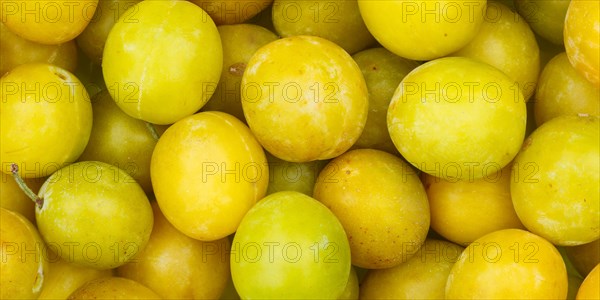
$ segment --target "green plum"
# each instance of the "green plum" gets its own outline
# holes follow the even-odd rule
[[[240,24],[236,25],[223,25],[218,27],[223,49],[223,67],[220,80],[213,95],[202,109],[206,111],[211,110],[216,110],[228,113],[243,121],[245,121],[241,100],[241,80],[247,64],[252,55],[261,47],[279,38],[274,33],[264,28],[257,25],[247,24]]]
[[[418,66],[417,62],[400,57],[383,48],[379,47],[365,50],[354,54],[353,58],[360,68],[366,82],[369,95],[369,111],[365,127],[360,137],[353,146],[353,148],[368,148],[382,150],[395,154],[398,152],[393,143],[389,134],[386,121],[387,110],[390,102],[395,91],[402,79],[412,70]]]
[[[49,177],[36,195],[20,181],[20,185],[36,204],[36,221],[41,235],[50,248],[56,252],[60,258],[70,263],[100,269],[110,269],[124,264],[145,247],[153,226],[152,210],[148,199],[142,189],[131,176],[119,168],[102,162],[88,161],[75,163],[58,170]],[[18,167],[14,163],[11,168],[15,177],[19,181]]]
[[[286,0],[275,0],[273,4],[272,15],[272,22],[278,34],[283,37],[303,35],[309,35],[322,37],[335,43],[351,54],[353,54],[375,44],[375,39],[368,30],[361,16],[359,9],[357,0],[302,1]]]
[[[78,52],[75,42],[71,41],[55,45],[45,45],[30,41],[10,31],[4,23],[0,22],[0,76],[17,66],[22,64],[35,62],[52,64],[73,72],[77,65]]]
[[[344,229],[333,213],[315,199],[300,193],[291,191],[277,193],[267,196],[258,203],[245,215],[234,237],[230,256],[232,277],[236,289],[242,299],[280,299],[285,298],[312,299],[336,299],[342,295],[347,285],[351,269],[349,244]]]
[[[281,191],[295,191],[300,192],[309,196],[312,196],[314,187],[319,173],[327,163],[327,161],[321,161],[317,160],[309,162],[300,163],[284,161],[268,153],[267,154],[267,159],[269,167],[270,180],[267,188],[267,194],[272,194]]]
[[[82,32],[77,36],[76,40],[79,47],[94,63],[101,64],[105,44],[110,31],[121,16],[127,21],[134,22],[136,19],[137,9],[127,10],[142,0],[103,0],[100,1],[92,19]]]
[[[547,40],[555,44],[562,45],[564,41],[563,33],[564,29],[564,23],[570,0],[515,0],[514,2],[518,13],[528,22],[532,29],[535,32]]]
[[[124,170],[136,180],[149,196],[152,192],[152,186],[150,176],[150,162],[153,150],[157,142],[148,128],[146,122],[131,117],[123,112],[112,100],[107,90],[99,93],[93,100],[93,124],[91,136],[86,148],[80,157],[79,161],[102,161],[118,167]]]

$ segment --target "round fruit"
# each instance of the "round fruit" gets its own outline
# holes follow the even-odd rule
[[[93,18],[99,0],[81,0],[65,1],[43,0],[0,0],[2,22],[12,31],[26,39],[34,42],[51,45],[61,44],[74,39],[79,35]]]
[[[580,0],[571,0],[569,6],[565,20],[564,37],[564,42],[567,55],[573,67],[589,81],[600,89],[600,26],[598,26],[600,19],[600,2],[596,1]]]
[[[518,0],[514,1],[517,11],[529,24],[534,32],[555,44],[560,45],[564,44],[564,39],[563,35],[565,19],[570,0]]]
[[[46,64],[27,64],[14,68],[0,79],[0,84],[2,91],[2,100],[0,104],[0,118],[1,122],[0,131],[0,160],[3,166],[3,173],[11,173],[10,165],[15,162],[22,170],[21,176],[25,178],[45,177],[67,164],[75,161],[83,151],[88,141],[92,126],[92,110],[88,95],[82,83],[71,73],[61,68]]]
[[[376,270],[369,270],[360,288],[360,299],[444,299],[446,282],[451,269],[464,249],[459,246],[446,241],[427,239],[415,254],[407,261],[395,267],[391,268]]]
[[[510,78],[515,81],[513,89],[519,88],[527,101],[534,93],[540,69],[539,63],[539,48],[534,34],[526,22],[518,14],[503,4],[490,2],[486,10],[486,16],[476,36],[464,47],[451,55],[472,58],[495,67],[504,72]]]
[[[218,299],[221,295],[230,276],[228,254],[230,243],[227,237],[213,242],[204,242],[192,239],[175,229],[166,219],[161,212],[156,202],[152,204],[154,215],[154,226],[147,246],[137,254],[134,260],[118,268],[116,274],[143,284],[165,299]]]
[[[430,216],[426,193],[418,177],[410,166],[399,158],[383,151],[367,149],[351,150],[329,162],[319,175],[314,191],[314,198],[320,201],[332,211],[344,226],[351,248],[352,264],[362,268],[377,269],[393,267],[406,261],[425,240],[429,226]],[[373,218],[368,216],[378,216]]]
[[[351,267],[350,274],[346,287],[343,293],[336,299],[343,300],[358,300],[359,298],[359,283],[358,279],[357,274],[354,267]]]
[[[249,24],[239,24],[237,25],[224,25],[218,27],[223,49],[223,67],[220,80],[213,95],[201,110],[208,111],[213,110],[222,111],[231,114],[240,120],[245,121],[245,119],[242,108],[241,91],[241,84],[242,76],[251,57],[259,48],[279,38],[274,33],[260,26]]]
[[[141,187],[124,171],[107,163],[88,161],[75,163],[59,170],[51,175],[40,189],[36,202],[36,218],[39,231],[46,242],[64,261],[98,269],[110,269],[124,264],[145,247],[150,235],[153,223],[152,211],[148,200]]]
[[[252,57],[243,76],[241,89],[242,105],[247,122],[258,140],[267,151],[281,159],[293,162],[303,162],[333,158],[348,150],[360,136],[367,118],[368,106],[368,94],[366,84],[358,66],[344,50],[330,41],[315,36],[295,36],[274,41],[259,49]]]
[[[207,14],[197,6],[187,1],[166,0],[164,1],[143,1],[133,6],[118,20],[109,33],[103,54],[103,71],[105,82],[112,97],[120,108],[132,117],[156,124],[171,124],[198,111],[210,98],[216,87],[220,77],[223,59],[221,42],[216,26]],[[126,17],[131,10],[135,10],[130,19]]]
[[[536,92],[534,105],[536,122],[538,126],[555,117],[566,115],[575,115],[579,113],[600,116],[600,89],[585,79],[569,62],[566,53],[562,52],[553,58],[544,68],[540,76]]]
[[[108,92],[104,90],[94,97],[93,104],[93,121],[92,132],[88,144],[79,159],[81,161],[100,161],[108,163],[125,171],[136,180],[149,196],[152,192],[152,186],[150,176],[150,161],[158,137],[154,137],[148,127],[148,123],[131,117],[123,112],[112,100]]]
[[[74,71],[77,65],[77,47],[74,41],[71,41],[56,45],[46,45],[33,42],[25,39],[11,32],[3,22],[0,22],[0,76],[20,65],[28,63],[45,63],[52,64],[72,72]]]
[[[412,70],[418,66],[417,62],[405,59],[394,54],[383,48],[371,48],[352,55],[361,70],[366,82],[369,95],[369,111],[366,124],[360,137],[353,146],[353,148],[365,148],[382,150],[394,154],[398,153],[390,137],[387,126],[386,119],[389,104],[396,89],[403,78]]]
[[[358,0],[360,12],[367,27],[380,44],[397,55],[414,60],[430,60],[445,56],[462,48],[475,37],[485,16],[486,0],[463,1],[445,0]]]
[[[600,299],[600,264],[598,264],[588,275],[584,280],[580,287],[576,297],[576,299]]]
[[[92,19],[80,35],[76,37],[77,44],[84,53],[97,64],[101,64],[105,44],[110,31],[119,18],[123,16],[125,22],[135,22],[139,20],[136,18],[137,9],[127,10],[142,0],[100,0]]]
[[[112,276],[112,270],[99,270],[92,268],[79,266],[65,261],[56,257],[52,257],[48,254],[49,264],[49,270],[46,276],[43,287],[38,299],[46,299],[50,300],[55,299],[65,299],[75,291],[86,283],[95,279]]]
[[[483,178],[471,180],[454,180],[450,181],[424,174],[423,179],[429,201],[431,213],[431,228],[448,240],[465,246],[486,234],[499,230],[513,228],[524,229],[514,209],[511,198],[510,189],[511,170],[510,165],[502,169],[496,169],[492,167],[486,170],[486,174]]]
[[[263,150],[250,131],[242,122],[230,115],[220,112],[202,112],[183,119],[169,127],[158,141],[151,159],[151,178],[156,198],[161,210],[172,225],[185,234],[196,239],[208,241],[220,239],[234,232],[245,214],[255,203],[265,195],[269,178],[269,171]]]
[[[36,229],[26,218],[19,214],[0,208],[0,238],[1,244],[0,255],[2,259],[0,263],[0,299],[34,299],[38,297],[43,285],[48,266],[44,257],[44,253],[45,246]]]
[[[517,229],[505,229],[488,234],[473,242],[464,250],[451,270],[446,285],[446,299],[565,299],[567,294],[568,282],[565,265],[560,254],[552,244],[540,237],[529,232]]]
[[[110,277],[106,278],[101,278],[90,281],[85,284],[68,297],[69,300],[100,299],[121,299],[125,300],[140,299],[161,299],[158,295],[148,288],[141,284],[132,280],[118,277]]]
[[[499,70],[486,64],[468,58],[452,57],[434,60],[417,67],[402,80],[391,101],[387,116],[387,124],[392,140],[399,151],[409,162],[422,171],[434,176],[449,180],[482,178],[490,167],[503,168],[512,160],[519,150],[525,134],[526,118],[526,105],[520,90],[514,87],[514,82]]]
[[[247,213],[239,227],[234,238],[230,255],[232,276],[235,287],[242,299],[280,299],[285,298],[312,299],[337,299],[344,291],[347,285],[351,267],[350,260],[350,250],[344,229],[335,216],[323,205],[316,200],[298,192],[280,192],[265,197]]]
[[[518,216],[527,229],[557,245],[572,246],[592,242],[600,237],[600,170],[600,151],[599,138],[600,124],[598,116],[565,116],[552,119],[536,129],[526,140],[521,151],[514,161],[511,185],[512,200]]]
[[[361,17],[358,5],[356,0],[306,1],[282,0],[275,0],[273,4],[272,17],[273,24],[278,34],[282,37],[305,35],[319,36],[335,43],[351,54],[355,53],[368,47],[375,43],[375,39],[368,30]]]

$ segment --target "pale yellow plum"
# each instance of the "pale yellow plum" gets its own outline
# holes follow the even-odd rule
[[[412,167],[394,155],[379,150],[357,149],[348,152],[334,159],[326,165],[317,178],[313,196],[324,204],[333,212],[343,225],[350,243],[353,265],[370,269],[390,268],[405,262],[425,240],[430,222],[429,206],[424,188]]]
[[[252,55],[261,47],[279,38],[274,33],[258,25],[246,24],[239,24],[237,25],[223,25],[218,27],[223,49],[223,67],[220,80],[213,95],[202,109],[204,111],[216,110],[228,113],[245,122],[241,99],[241,81],[248,62]]]
[[[572,263],[578,272],[584,277],[588,275],[591,271],[600,261],[600,240],[595,240],[593,242],[581,245],[570,247],[566,247],[566,251],[569,258]]]
[[[517,11],[529,24],[532,30],[545,39],[555,44],[562,45],[564,41],[563,33],[564,29],[564,22],[569,4],[571,0],[517,0],[514,1]]]
[[[2,100],[0,106],[0,118],[1,122],[0,131],[0,160],[3,165],[2,172],[10,174],[10,163],[16,163],[22,170],[22,177],[27,178],[45,177],[67,164],[74,162],[80,155],[87,144],[92,129],[92,110],[88,95],[82,83],[71,73],[57,66],[36,63],[18,66],[0,78],[0,84],[2,91]]]
[[[193,3],[204,9],[217,25],[230,25],[243,23],[271,6],[274,0],[189,0]]]
[[[211,97],[220,78],[223,60],[221,41],[215,24],[202,9],[188,1],[164,0],[166,1],[143,1],[131,7],[128,11],[135,9],[134,20],[123,17],[116,22],[108,35],[103,52],[102,68],[105,82],[112,97],[120,108],[130,116],[152,123],[164,125],[173,123],[198,111]]]
[[[147,197],[137,182],[123,170],[115,166],[97,161],[86,161],[75,163],[58,170],[49,177],[41,188],[36,199],[36,219],[38,228],[43,238],[63,260],[82,266],[100,269],[111,269],[124,264],[144,248],[150,236],[153,223],[152,209]]]
[[[26,39],[39,43],[53,45],[64,43],[77,37],[89,23],[93,17],[99,0],[84,0],[64,1],[42,0],[0,0],[2,22],[12,31]]]
[[[162,212],[172,225],[185,234],[193,238],[206,241],[217,240],[235,232],[242,218],[251,207],[265,195],[269,178],[269,171],[264,151],[247,126],[233,116],[220,112],[201,112],[179,121],[168,128],[160,138],[153,153],[151,161],[151,178],[156,198]]]
[[[108,91],[104,90],[93,98],[93,122],[92,131],[88,144],[79,158],[80,161],[102,161],[123,169],[136,180],[148,195],[152,194],[152,186],[150,176],[150,163],[152,154],[157,141],[150,131],[146,122],[134,118],[124,113],[112,100]]]
[[[243,111],[249,126],[257,139],[266,150],[278,158],[292,162],[303,162],[333,158],[348,150],[359,137],[365,125],[368,111],[368,94],[366,84],[360,70],[349,54],[332,42],[315,36],[295,36],[277,40],[262,47],[252,56],[243,75],[241,91]]]
[[[444,0],[398,0],[394,1],[382,0],[358,0],[361,15],[368,29],[382,46],[394,53],[405,58],[416,60],[430,60],[448,55],[462,48],[476,36],[484,19],[487,0],[466,1]]]
[[[553,58],[544,68],[540,76],[535,96],[535,118],[538,126],[551,119],[558,116],[582,114],[600,115],[600,89],[587,80],[570,64],[566,53],[562,52]]]
[[[600,26],[598,26],[600,19],[600,2],[596,1],[578,0],[571,0],[569,6],[565,20],[564,31],[564,42],[567,55],[573,67],[589,81],[600,89]]]
[[[154,216],[154,226],[147,246],[137,254],[134,260],[118,268],[117,272],[118,276],[131,279],[143,284],[165,299],[216,299],[220,297],[230,277],[229,264],[229,256],[230,242],[226,237],[213,242],[204,242],[193,239],[183,234],[170,224],[160,211],[158,205],[155,201],[152,205]]]
[[[514,88],[514,81],[501,71],[487,64],[469,58],[459,57],[448,57],[434,60],[421,65],[409,73],[401,82],[395,93],[388,109],[387,124],[392,140],[399,151],[406,160],[422,171],[434,176],[450,180],[483,178],[486,169],[489,164],[502,168],[512,160],[519,150],[524,138],[526,126],[526,105],[520,90]]]
[[[598,116],[561,116],[553,119],[538,127],[525,141],[521,150],[515,159],[511,176],[511,196],[515,210],[523,224],[528,230],[558,245],[573,246],[592,242],[600,237],[600,173],[600,151],[598,142],[600,128]]]
[[[88,282],[71,294],[67,299],[71,300],[98,299],[121,299],[125,300],[140,299],[162,299],[157,294],[147,287],[135,281],[129,279],[118,277],[110,277],[106,278],[100,278]]]
[[[0,207],[0,239],[2,246],[0,250],[0,254],[2,258],[0,262],[0,299],[34,299],[38,297],[43,286],[48,269],[47,261],[44,258],[44,243],[34,225],[21,215]]]
[[[466,245],[487,234],[498,230],[512,228],[524,229],[514,209],[511,198],[510,189],[511,170],[510,165],[502,169],[491,163],[486,170],[486,175],[479,179],[469,179],[449,181],[423,173],[423,182],[427,192],[431,213],[431,228],[448,240],[461,245]]]
[[[74,41],[69,41],[61,44],[53,45],[45,45],[30,41],[23,38],[10,31],[4,23],[0,21],[0,76],[17,66],[28,63],[47,63],[52,64],[73,72],[77,65],[77,59],[78,55],[76,45]]]
[[[511,88],[521,90],[526,101],[534,94],[539,72],[539,48],[534,34],[526,21],[521,18],[518,14],[502,4],[494,2],[489,2],[486,11],[486,16],[477,35],[464,47],[451,55],[472,58],[498,68],[516,82]],[[507,89],[507,93],[512,92]]]
[[[504,229],[486,235],[471,243],[462,253],[452,268],[446,284],[445,293],[446,299],[565,299],[568,291],[568,278],[564,262],[558,250],[548,241],[527,231],[516,229]]]
[[[412,70],[418,66],[417,62],[402,58],[390,52],[384,48],[372,48],[360,52],[353,55],[353,58],[360,68],[366,82],[369,95],[369,111],[365,127],[361,135],[352,148],[366,148],[382,150],[393,154],[397,154],[397,150],[393,143],[389,134],[386,121],[387,111],[389,104],[396,89],[403,78]]]
[[[360,299],[444,299],[446,282],[451,269],[454,264],[462,252],[464,248],[455,244],[446,241],[431,239],[427,239],[415,254],[405,262],[397,266],[391,268],[376,270],[369,270],[360,288]]]
[[[600,299],[600,264],[598,264],[586,277],[580,287],[576,297],[577,300],[590,299]]]
[[[288,191],[269,195],[256,204],[244,217],[233,239],[230,257],[232,278],[235,287],[242,299],[280,299],[284,298],[305,299],[337,299],[346,291],[351,270],[350,248],[343,227],[333,213],[317,200],[298,192]]]
[[[349,53],[352,54],[367,48],[375,43],[375,39],[368,30],[361,16],[358,5],[357,0],[308,1],[280,0],[275,0],[273,4],[272,15],[272,22],[278,34],[282,37],[287,37],[301,35],[309,35],[322,37],[335,43],[340,46]]]
[[[49,260],[49,269],[47,273],[43,287],[38,299],[66,299],[76,290],[88,282],[98,278],[111,277],[113,273],[113,271],[109,269],[105,270],[99,270],[92,268],[79,266],[57,258],[57,256],[48,254],[45,258]],[[47,246],[48,250],[53,247]]]
[[[76,39],[77,44],[80,48],[94,63],[101,64],[104,48],[109,32],[120,17],[124,18],[125,22],[135,22],[139,20],[136,18],[137,9],[127,10],[142,0],[101,0],[90,22]]]

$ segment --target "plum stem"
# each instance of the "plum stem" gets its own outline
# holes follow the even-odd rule
[[[22,191],[41,209],[44,203],[43,198],[42,198],[37,195],[30,189],[22,178],[19,174],[19,168],[17,164],[13,163],[11,165],[11,172],[17,184]]]
[[[152,136],[155,140],[159,140],[159,135],[154,126],[154,125],[148,122],[146,122],[146,126],[147,128],[150,132]]]

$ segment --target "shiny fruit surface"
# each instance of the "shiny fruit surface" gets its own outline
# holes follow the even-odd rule
[[[564,37],[564,42],[567,55],[573,67],[589,81],[600,89],[600,26],[597,25],[600,21],[600,4],[598,1],[576,0],[571,0],[565,20]]]
[[[180,232],[172,226],[162,214],[156,202],[152,202],[152,206],[154,214],[154,226],[147,246],[137,254],[133,260],[117,269],[117,274],[122,277],[128,278],[145,285],[165,299],[217,299],[222,293],[230,276],[228,251],[230,244],[229,240],[225,238],[212,242],[204,242],[193,239]]]
[[[102,65],[105,82],[112,97],[120,108],[132,117],[152,123],[164,125],[173,123],[196,112],[208,101],[215,89],[221,73],[223,58],[221,41],[215,24],[202,9],[187,1],[165,0],[167,1],[143,1],[131,7],[117,22],[110,31],[104,48]],[[138,10],[131,18],[124,17],[131,10]]]
[[[358,0],[360,11],[368,29],[382,46],[399,56],[415,60],[430,60],[445,56],[463,47],[475,37],[484,19],[487,0],[466,1],[442,0],[399,0],[395,1],[381,0]]]
[[[77,37],[91,21],[98,5],[99,0],[80,0],[66,1],[44,0],[0,0],[2,22],[12,31],[26,39],[43,44],[54,45],[64,43]]]
[[[368,108],[368,92],[362,73],[351,57],[342,48],[327,40],[313,36],[294,36],[271,42],[257,51],[249,61],[242,79],[242,107],[249,126],[262,146],[269,152],[278,158],[293,162],[303,162],[333,158],[348,150],[361,134],[367,118]]]
[[[434,176],[446,179],[475,179],[483,177],[487,167],[503,168],[512,160],[519,150],[525,134],[526,118],[526,106],[521,91],[514,86],[514,82],[498,69],[472,59],[460,57],[449,57],[428,62],[411,71],[402,81],[396,91],[388,109],[387,124],[392,140],[399,151],[406,160],[422,171]]]
[[[315,199],[297,192],[280,192],[265,197],[247,213],[237,231],[232,244],[231,257],[231,269],[234,285],[241,298],[277,299],[286,298],[313,299],[335,299],[342,295],[347,285],[351,267],[350,262],[350,250],[344,229],[333,213]],[[277,226],[265,226],[265,224],[277,224]]]
[[[268,167],[264,151],[247,126],[233,116],[220,112],[202,112],[179,121],[168,128],[158,141],[151,159],[151,178],[156,198],[162,212],[172,225],[185,234],[193,238],[206,241],[218,240],[236,231],[241,219],[252,206],[265,195],[269,178]]]
[[[353,265],[364,268],[377,269],[393,267],[407,261],[425,240],[430,222],[429,207],[424,187],[410,165],[393,155],[383,151],[367,149],[360,149],[347,152],[328,163],[319,175],[314,191],[313,197],[321,202],[333,212],[343,225],[350,243]],[[378,216],[374,218],[366,216]]]
[[[600,173],[600,151],[599,138],[600,125],[598,116],[565,116],[552,119],[536,129],[525,141],[522,149],[514,161],[511,184],[511,194],[514,207],[519,218],[528,230],[541,236],[557,245],[573,246],[592,242],[600,237]]]
[[[88,95],[82,83],[71,73],[59,67],[47,64],[26,64],[15,68],[0,78],[0,85],[2,89],[2,100],[0,106],[0,150],[0,159],[3,165],[3,172],[10,173],[10,163],[16,163],[22,171],[21,176],[25,178],[44,177],[59,169],[64,165],[75,161],[83,151],[88,141],[92,126],[92,110]]]
[[[89,161],[75,163],[59,170],[51,175],[40,189],[38,196],[43,202],[41,206],[36,206],[36,218],[39,231],[46,243],[51,244],[59,256],[67,262],[98,269],[110,269],[124,264],[144,248],[149,238],[153,223],[152,211],[148,200],[141,187],[124,171],[114,166],[100,162]]]
[[[567,294],[568,282],[565,265],[560,254],[554,246],[544,239],[527,231],[516,229],[505,229],[488,234],[473,242],[464,250],[451,270],[447,282],[445,295],[447,299],[565,299]]]

